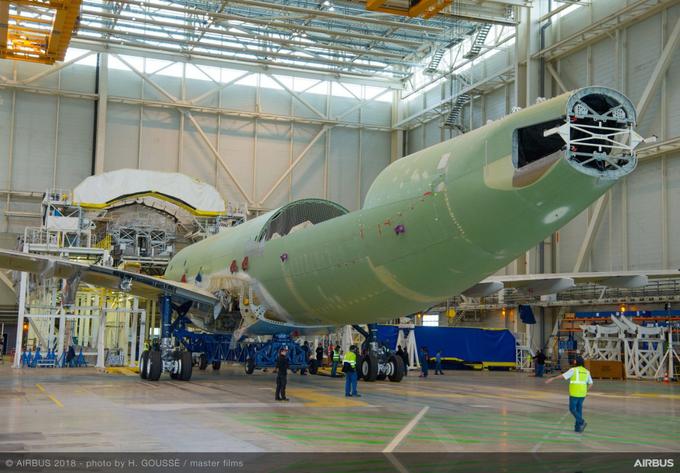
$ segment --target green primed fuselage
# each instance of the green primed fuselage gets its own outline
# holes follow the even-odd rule
[[[237,278],[242,287],[252,287],[253,299],[267,308],[267,318],[303,325],[339,325],[380,321],[423,310],[470,287],[509,263],[583,211],[615,182],[580,173],[563,158],[551,160],[534,178],[517,181],[513,157],[513,130],[564,116],[569,93],[514,113],[468,133],[400,159],[382,171],[368,192],[363,208],[282,237],[264,242],[255,241],[271,212],[181,250],[173,259],[166,273],[168,279],[193,281],[200,273],[200,286],[213,290],[228,289],[234,293],[233,279]],[[229,268],[235,260],[239,270],[233,274]],[[240,266],[247,255],[248,263],[246,271]]]

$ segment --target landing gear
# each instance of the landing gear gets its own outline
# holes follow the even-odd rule
[[[160,377],[163,370],[163,364],[161,356],[161,351],[153,350],[149,352],[147,368],[147,379],[151,381],[157,381]]]
[[[246,374],[253,374],[254,371],[256,367],[254,358],[249,358],[246,362],[245,366],[245,370]]]
[[[150,351],[146,350],[141,354],[140,359],[140,369],[139,371],[141,379],[147,379],[148,377],[149,356],[149,352]]]
[[[191,353],[187,351],[178,351],[173,352],[174,363],[171,369],[170,374],[172,379],[183,381],[188,381],[191,379],[193,367]]]
[[[393,354],[389,359],[387,366],[386,375],[391,382],[399,382],[403,379],[405,372],[405,368],[403,360],[399,355]]]
[[[218,371],[216,370],[220,370],[221,366],[221,361],[213,361],[212,366],[213,370]]]
[[[358,357],[357,362],[358,368],[358,377],[369,382],[388,379],[393,382],[400,382],[404,376],[405,370],[403,360],[398,356],[394,352],[378,342],[377,337],[377,327],[373,324],[368,324],[369,331],[364,330],[362,327],[356,325],[353,327],[365,337],[364,349],[366,347],[368,354]]]
[[[377,355],[373,353],[369,353],[367,356],[361,357],[360,364],[360,371],[359,369],[360,376],[364,381],[373,382],[378,378],[379,370],[379,366],[378,359]]]
[[[172,379],[187,381],[191,379],[193,367],[192,352],[174,348],[171,337],[173,326],[171,319],[173,309],[178,313],[178,319],[175,323],[184,318],[193,303],[188,302],[180,306],[173,305],[170,296],[164,296],[160,297],[161,321],[161,337],[160,346],[156,345],[150,350],[144,351],[140,357],[140,378],[152,381],[159,380],[163,372],[168,372]]]
[[[199,370],[204,370],[207,368],[208,362],[207,356],[205,354],[201,354],[199,358],[198,366]]]

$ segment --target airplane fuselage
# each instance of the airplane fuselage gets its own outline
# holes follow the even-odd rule
[[[397,160],[381,172],[369,190],[362,208],[269,240],[263,232],[276,210],[181,250],[170,263],[165,277],[176,280],[186,279],[212,291],[223,289],[234,295],[252,293],[253,301],[266,309],[268,318],[303,325],[341,325],[385,320],[422,310],[466,289],[500,269],[578,215],[617,181],[592,171],[584,172],[559,150],[525,165],[519,166],[517,129],[564,119],[571,94],[566,94],[519,111],[468,133]]]

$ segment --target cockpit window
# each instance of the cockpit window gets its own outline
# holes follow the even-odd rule
[[[559,134],[553,134],[547,137],[543,136],[545,131],[562,125],[566,121],[564,116],[557,119],[537,124],[522,128],[516,128],[513,134],[513,163],[518,169],[551,155],[561,150],[566,144]]]
[[[348,213],[348,210],[338,204],[322,199],[305,199],[293,202],[281,208],[266,222],[257,239],[259,241],[267,241],[273,239],[280,238],[292,233],[296,232],[317,224]]]

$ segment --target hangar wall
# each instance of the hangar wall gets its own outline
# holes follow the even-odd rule
[[[358,209],[376,174],[390,162],[390,133],[393,91],[381,87],[319,79],[287,76],[129,56],[71,50],[62,68],[0,60],[0,232],[22,232],[25,226],[37,224],[39,194],[50,188],[71,189],[95,170],[106,171],[124,168],[178,171],[215,185],[227,200],[237,203],[248,202],[250,208],[270,209],[301,197],[322,197],[334,200],[351,209]],[[285,174],[293,162],[297,164],[289,174]],[[224,168],[233,174],[238,187]],[[97,138],[104,146],[95,146]]]
[[[583,263],[582,271],[626,270],[680,267],[680,248],[677,244],[680,228],[680,152],[656,155],[641,161],[637,170],[617,184],[611,191],[590,255]],[[573,89],[589,85],[603,85],[621,90],[637,105],[671,32],[680,17],[680,5],[676,4],[617,31],[613,30],[601,40],[559,59],[554,66],[566,88]],[[659,143],[680,137],[680,49],[672,53],[671,63],[646,112],[639,121],[638,131],[644,136],[657,135]],[[546,47],[638,2],[613,1],[593,2],[556,18],[546,32]],[[472,129],[511,112],[515,104],[514,81],[509,81],[474,99],[463,110],[461,122],[466,129]],[[572,272],[594,208],[589,208],[558,232],[555,272]],[[460,131],[441,127],[445,114],[406,132],[406,151],[410,153],[457,135]],[[510,45],[488,59],[481,59],[464,72],[473,82],[490,77],[512,67],[517,49]],[[409,99],[401,106],[400,117],[410,116],[447,97],[458,86],[447,81],[433,89]],[[558,83],[546,72],[546,96],[553,96],[561,93]],[[539,272],[537,250],[528,253],[529,272]],[[503,272],[512,273],[517,270],[514,263]],[[549,260],[545,270],[551,270]]]

